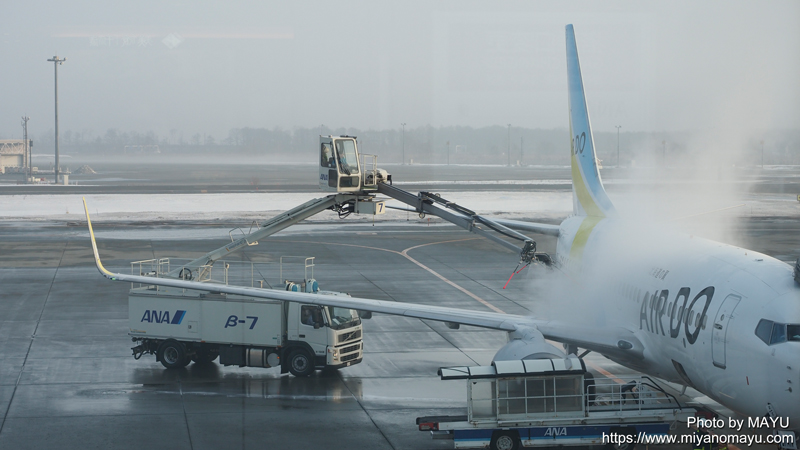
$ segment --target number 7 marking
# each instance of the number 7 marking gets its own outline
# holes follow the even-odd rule
[[[247,319],[253,319],[253,321],[250,326],[249,329],[252,330],[256,324],[258,319],[258,317],[250,316],[246,316]]]

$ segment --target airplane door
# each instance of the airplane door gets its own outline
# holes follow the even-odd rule
[[[726,368],[726,353],[727,333],[730,319],[734,310],[742,298],[738,295],[732,294],[725,298],[716,315],[713,319],[713,324],[712,339],[711,343],[713,364],[717,367],[724,369]]]

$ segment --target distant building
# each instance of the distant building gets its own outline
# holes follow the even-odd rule
[[[26,151],[25,142],[22,138],[17,140],[0,140],[0,173],[24,173],[30,166],[30,148],[32,144],[29,141],[28,151]]]

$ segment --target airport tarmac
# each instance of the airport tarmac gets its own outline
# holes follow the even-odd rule
[[[335,372],[318,372],[308,378],[297,378],[268,369],[191,365],[183,370],[166,370],[150,355],[134,361],[127,332],[127,283],[114,283],[100,276],[94,266],[87,232],[84,227],[58,224],[20,226],[10,224],[0,227],[0,283],[3,315],[0,324],[0,449],[67,448],[168,448],[173,449],[262,448],[452,449],[453,441],[438,441],[416,428],[415,417],[466,413],[466,391],[464,381],[441,381],[435,373],[440,366],[485,365],[505,342],[505,333],[469,327],[454,331],[437,322],[379,315],[364,321],[364,362]],[[503,312],[529,314],[533,299],[527,289],[532,277],[547,275],[544,268],[525,271],[502,290],[518,256],[453,226],[361,226],[295,227],[239,254],[233,261],[265,263],[267,281],[278,284],[276,260],[282,255],[316,256],[315,276],[322,288],[374,299],[415,302],[489,311],[465,290]],[[99,225],[96,230],[103,262],[113,271],[130,271],[130,261],[160,257],[189,258],[226,243],[228,229],[212,228],[220,237],[189,240],[161,238],[166,227]],[[768,235],[767,243],[800,234],[796,223],[778,222],[779,234],[761,222],[743,226],[746,235]],[[634,373],[591,353],[585,360],[596,377],[612,376],[624,380]],[[537,235],[540,251],[554,252],[554,239]],[[434,272],[458,287],[444,283]]]
[[[506,333],[467,327],[454,331],[437,322],[378,315],[364,322],[365,357],[361,364],[334,372],[318,372],[304,380],[267,369],[191,365],[184,370],[168,371],[150,355],[136,361],[131,355],[127,321],[127,284],[107,281],[95,269],[87,232],[77,204],[70,215],[17,217],[0,223],[0,449],[51,448],[190,448],[327,448],[452,449],[453,442],[431,440],[429,433],[416,431],[415,417],[466,413],[466,389],[463,381],[441,381],[435,373],[441,366],[486,365],[506,340]],[[277,261],[281,255],[316,256],[315,276],[322,288],[374,299],[424,303],[488,311],[488,305],[508,313],[528,314],[535,305],[529,286],[532,277],[546,276],[543,267],[524,271],[502,290],[518,255],[439,220],[419,220],[412,213],[410,219],[371,223],[351,217],[342,222],[332,219],[295,226],[235,255],[233,261],[266,264],[265,274],[272,285],[279,285]],[[798,169],[753,171],[746,204],[721,218],[714,213],[677,224],[685,229],[702,228],[710,218],[716,227],[723,222],[725,241],[793,262],[800,254],[800,224],[794,192]],[[132,212],[133,218],[104,220],[102,210],[95,227],[105,266],[126,273],[132,261],[159,257],[192,258],[225,244],[233,223],[204,219],[201,226],[182,221],[159,220],[162,209]],[[568,169],[480,167],[430,168],[396,167],[409,191],[426,184],[478,200],[477,192],[514,189],[569,195]],[[84,195],[156,192],[169,195],[171,185],[183,193],[220,192],[235,196],[257,187],[270,190],[262,199],[273,201],[282,189],[238,183],[232,191],[191,172],[178,174],[176,184],[168,184],[169,170],[160,170],[152,183],[97,182],[95,187],[0,187],[0,196],[19,198],[32,194]],[[623,381],[635,373],[592,353],[585,358],[596,377],[613,377]],[[286,184],[317,189],[304,175],[300,182],[292,178],[292,167],[272,169]],[[630,181],[605,171],[612,197]],[[535,236],[540,251],[555,253],[555,242],[552,237]],[[721,202],[695,205],[701,211],[739,203]],[[530,178],[555,181],[539,187]],[[132,166],[121,178],[133,177],[137,169]],[[457,180],[475,180],[484,184],[456,184]],[[651,183],[648,193],[660,190]]]
[[[487,364],[504,339],[504,333],[474,329],[453,331],[438,323],[383,316],[365,321],[365,358],[361,364],[333,373],[318,373],[306,380],[282,375],[275,369],[188,366],[187,370],[167,371],[150,356],[136,362],[130,355],[127,333],[127,284],[105,281],[94,268],[85,229],[63,227],[34,230],[4,230],[2,239],[3,333],[0,409],[4,414],[0,437],[1,448],[255,448],[448,448],[448,443],[431,441],[428,434],[417,431],[414,418],[423,415],[464,412],[464,382],[441,382],[435,374],[440,366]],[[513,283],[505,293],[500,289],[517,256],[458,230],[343,230],[338,227],[334,232],[294,233],[269,239],[241,254],[240,259],[264,262],[285,254],[317,256],[315,276],[325,289],[344,291],[358,296],[487,309],[399,254],[404,249],[419,246],[410,256],[506,312],[527,312],[521,296],[522,283]],[[128,271],[130,260],[157,256],[184,257],[222,245],[225,241],[205,240],[191,242],[148,239],[159,233],[156,229],[133,240],[105,240],[103,227],[97,229],[101,253],[111,270]],[[277,283],[277,271],[270,278]]]

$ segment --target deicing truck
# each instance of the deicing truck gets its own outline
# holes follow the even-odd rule
[[[363,353],[361,319],[356,310],[267,300],[215,293],[212,286],[216,283],[227,284],[229,264],[224,263],[224,281],[216,282],[209,278],[206,282],[211,292],[195,291],[148,285],[133,286],[129,294],[129,333],[136,345],[133,349],[134,358],[139,359],[144,353],[155,354],[158,361],[170,369],[186,367],[190,362],[207,363],[218,358],[223,366],[280,367],[282,373],[289,372],[296,376],[306,376],[319,368],[342,368],[361,362]],[[131,266],[151,276],[159,276],[163,273],[170,273],[168,259],[135,262]],[[286,282],[286,290],[312,292],[321,295],[347,295],[339,293],[320,291],[314,278],[298,283]],[[140,268],[150,266],[152,270],[145,272]]]

